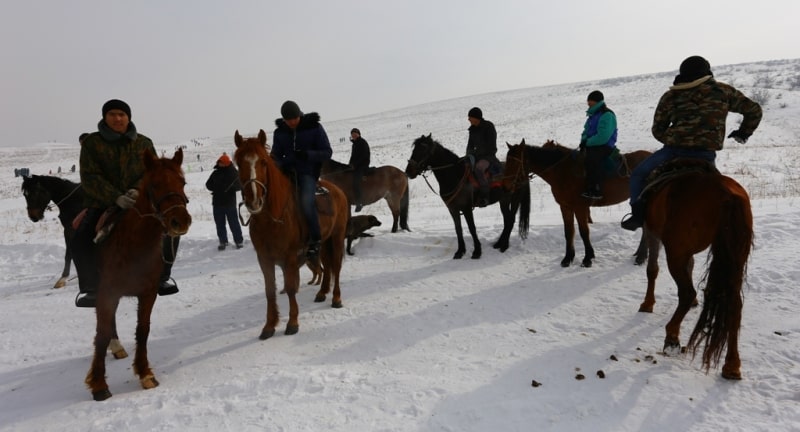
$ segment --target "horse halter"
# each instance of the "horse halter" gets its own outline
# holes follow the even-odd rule
[[[504,175],[504,179],[506,178],[511,178],[513,181],[511,191],[512,193],[516,191],[518,184],[526,183],[533,178],[533,173],[528,173],[525,167],[525,161],[524,151],[525,147],[522,147],[521,156],[519,157],[507,157],[506,166],[508,165],[508,159],[513,160],[519,162],[517,169],[512,176]]]
[[[167,214],[172,211],[179,208],[185,208],[189,201],[187,196],[182,192],[168,192],[157,199],[154,198],[154,193],[152,187],[148,187],[146,193],[154,213],[150,214],[143,214],[139,213],[140,216],[152,216],[158,220],[166,230],[167,228],[165,221]],[[180,203],[169,206],[166,210],[161,210],[161,204],[167,199],[174,196],[180,197]]]

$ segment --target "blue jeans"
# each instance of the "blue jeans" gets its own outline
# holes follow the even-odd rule
[[[667,162],[677,158],[683,158],[700,159],[714,164],[716,156],[716,152],[712,150],[694,150],[669,146],[665,146],[655,152],[636,167],[631,173],[629,186],[630,190],[630,203],[632,207],[637,201],[644,188],[646,179],[651,172],[659,166]]]
[[[315,242],[321,240],[320,228],[315,200],[316,186],[317,180],[313,175],[305,174],[298,174],[297,179],[299,202],[300,208],[306,220],[309,231],[309,242]]]
[[[217,234],[220,244],[227,244],[228,242],[226,222],[230,227],[234,242],[238,245],[243,243],[243,237],[240,223],[237,217],[237,207],[217,206],[213,206],[213,215],[216,226]]]

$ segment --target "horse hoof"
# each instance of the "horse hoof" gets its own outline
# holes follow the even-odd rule
[[[97,391],[92,393],[94,401],[103,401],[111,397],[112,395],[108,389],[104,389],[104,390]]]
[[[585,260],[581,262],[581,267],[587,268],[591,268],[592,266],[592,261],[590,260]]]
[[[266,330],[262,330],[262,332],[259,336],[260,341],[261,340],[265,340],[272,337],[275,333],[275,329],[264,329]]]
[[[482,254],[481,252],[473,252],[472,256],[471,254],[471,259],[480,259]]]
[[[638,266],[643,264],[646,262],[647,256],[639,258],[640,257],[635,258],[634,263],[634,264]]]
[[[325,301],[326,297],[325,295],[318,295],[314,297],[314,302],[318,303],[323,302]]]
[[[343,306],[342,302],[340,301],[333,301],[331,306],[333,307],[331,308],[342,308]]]
[[[721,374],[723,378],[730,380],[741,380],[742,378],[741,374],[739,370],[726,370],[723,366],[722,374]]]
[[[128,357],[128,354],[124,349],[116,352],[111,353],[113,354],[111,355],[117,360],[123,359]]]
[[[159,383],[155,378],[154,376],[150,375],[140,379],[140,383],[143,389],[151,389],[156,387],[160,384]]]
[[[299,325],[288,325],[286,326],[285,335],[293,335],[298,333],[299,329]]]
[[[55,289],[62,288],[65,286],[66,286],[66,279],[62,278],[61,278],[54,284],[53,288]]]
[[[640,305],[640,306],[638,311],[641,312],[649,313],[653,313],[653,306],[645,306],[644,304]]]
[[[561,267],[565,268],[570,266],[573,260],[565,258],[560,262]]]
[[[675,341],[665,340],[663,349],[663,353],[667,356],[676,356],[682,353],[681,347],[679,341]]]

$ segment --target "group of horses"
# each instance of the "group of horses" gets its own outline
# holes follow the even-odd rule
[[[731,379],[741,379],[738,341],[742,304],[742,287],[753,236],[751,209],[746,191],[732,179],[715,172],[692,172],[668,182],[648,195],[645,227],[636,256],[637,265],[647,260],[647,293],[639,311],[652,312],[660,246],[665,248],[668,268],[678,287],[679,303],[666,328],[665,353],[680,349],[679,335],[681,322],[698,297],[692,281],[693,256],[710,246],[703,309],[688,342],[693,354],[702,344],[704,369],[717,366],[723,350],[727,349],[721,376]],[[145,153],[145,171],[136,205],[124,213],[107,239],[100,244],[100,284],[97,294],[97,322],[94,357],[85,381],[96,401],[112,397],[105,379],[105,352],[110,345],[117,359],[127,355],[117,340],[115,315],[121,296],[131,296],[139,299],[133,369],[145,389],[159,385],[148,363],[146,346],[162,263],[161,237],[185,235],[191,224],[184,187],[183,152],[179,149],[171,159]],[[266,134],[262,129],[256,137],[244,138],[236,130],[234,159],[239,169],[242,199],[249,216],[250,235],[263,276],[267,303],[266,322],[258,338],[267,339],[274,335],[279,322],[275,268],[280,266],[290,309],[284,333],[290,335],[299,332],[299,308],[296,297],[299,287],[299,268],[306,263],[305,240],[307,228],[301,217],[291,178],[270,158]],[[493,247],[502,252],[509,248],[509,237],[519,211],[519,236],[524,239],[529,228],[530,180],[534,174],[549,183],[562,214],[568,252],[560,264],[567,267],[574,261],[574,219],[586,249],[582,265],[589,268],[595,255],[589,239],[590,207],[615,204],[628,198],[628,175],[611,176],[603,185],[604,199],[594,202],[579,196],[583,183],[582,163],[577,152],[549,141],[540,147],[527,145],[509,145],[502,173],[502,186],[492,192],[491,204],[499,203],[505,227]],[[431,170],[439,185],[439,194],[455,223],[458,245],[454,258],[462,258],[466,251],[460,219],[463,214],[474,242],[472,259],[482,255],[473,216],[476,188],[470,180],[471,170],[465,161],[427,135],[415,139],[405,172],[393,167],[378,167],[365,177],[364,204],[386,199],[394,219],[392,232],[408,228],[409,191],[408,181]],[[333,162],[325,166],[320,183],[328,192],[316,197],[323,242],[317,262],[309,263],[322,270],[322,282],[314,301],[323,302],[332,290],[331,307],[342,308],[340,280],[352,195],[350,174],[344,165]],[[48,176],[32,176],[22,181],[30,219],[38,221],[51,200],[58,206],[68,245],[72,219],[81,208],[82,192],[78,184]],[[650,153],[638,151],[623,155],[626,169],[632,169]],[[70,250],[68,246],[62,279],[69,275]]]

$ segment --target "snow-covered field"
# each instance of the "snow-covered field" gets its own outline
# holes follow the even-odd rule
[[[705,375],[697,359],[661,355],[665,325],[677,303],[675,284],[662,270],[654,314],[637,313],[645,289],[646,273],[630,259],[639,236],[619,229],[626,204],[593,210],[592,238],[598,256],[592,269],[558,266],[564,249],[560,214],[544,181],[532,179],[531,233],[525,243],[513,232],[509,251],[502,254],[489,247],[502,230],[502,220],[496,207],[476,210],[476,219],[484,250],[481,260],[451,260],[456,247],[452,223],[439,197],[420,179],[411,180],[411,232],[390,233],[391,217],[385,203],[372,204],[361,213],[377,215],[384,223],[354,245],[355,256],[346,258],[342,275],[344,309],[312,302],[316,288],[301,287],[300,333],[259,341],[257,337],[266,317],[263,281],[252,247],[218,252],[209,194],[203,186],[218,155],[234,150],[232,136],[155,144],[170,156],[176,146],[185,144],[188,204],[194,223],[183,240],[173,274],[182,292],[158,299],[153,316],[148,355],[161,386],[143,391],[132,373],[130,360],[107,360],[111,400],[95,403],[82,382],[91,361],[95,314],[73,306],[77,280],[58,290],[51,289],[63,264],[64,245],[55,211],[36,225],[27,219],[15,168],[29,167],[34,174],[58,173],[77,182],[78,175],[67,171],[79,160],[77,142],[0,148],[0,431],[100,430],[365,431],[635,431],[800,430],[800,298],[796,290],[800,269],[792,257],[800,248],[800,87],[800,59],[714,67],[715,76],[750,94],[768,95],[762,125],[745,146],[729,140],[717,159],[720,170],[741,182],[752,195],[757,242],[750,261],[741,335],[742,382],[725,381],[716,369]],[[358,127],[372,147],[372,164],[405,167],[413,139],[427,133],[460,155],[466,145],[467,109],[477,105],[497,127],[499,142],[540,144],[550,137],[566,145],[577,145],[584,118],[586,94],[600,88],[620,121],[620,149],[658,149],[649,132],[653,109],[675,73],[663,73],[464,97],[338,122],[325,122],[337,161],[349,159],[349,128]],[[132,354],[136,302],[126,298],[117,314],[122,342]],[[274,101],[275,112],[264,112],[264,128],[269,134],[281,101]],[[684,342],[700,311],[692,310],[684,321]],[[698,256],[695,281],[703,273],[704,253]],[[280,297],[281,312],[289,312],[285,296]],[[735,128],[739,117],[731,114],[728,128]],[[147,135],[147,124],[136,124]]]

